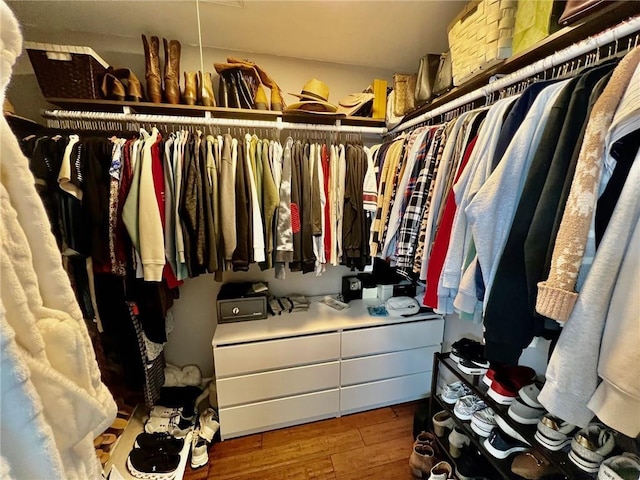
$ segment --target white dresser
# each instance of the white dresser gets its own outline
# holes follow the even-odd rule
[[[230,438],[337,416],[426,397],[430,390],[433,354],[440,351],[445,321],[439,315],[427,314],[410,317],[370,317],[366,309],[367,301],[352,301],[348,310],[338,312],[313,301],[308,312],[283,315],[262,320],[218,325],[212,341],[222,440]]]

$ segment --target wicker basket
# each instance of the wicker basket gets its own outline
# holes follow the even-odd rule
[[[475,0],[470,2],[449,26],[448,35],[452,61],[453,83],[457,86],[481,71],[493,65],[498,61],[510,57],[517,5],[517,0]]]
[[[101,99],[100,90],[102,78],[109,65],[90,48],[26,42],[25,46],[37,78],[38,84],[45,98]]]

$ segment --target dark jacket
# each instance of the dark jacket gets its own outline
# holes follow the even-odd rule
[[[300,142],[296,141],[292,146],[291,151],[291,217],[293,237],[293,258],[289,266],[291,271],[302,271],[302,242],[301,221],[302,211],[301,207],[302,195],[302,185],[301,181],[302,171],[302,147]]]
[[[236,248],[233,253],[232,262],[234,271],[248,271],[251,258],[251,254],[253,251],[251,226],[251,199],[250,182],[246,165],[246,150],[244,141],[239,141],[237,149],[236,184],[236,237],[237,241]]]

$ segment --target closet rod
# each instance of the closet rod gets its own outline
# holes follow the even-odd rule
[[[69,127],[86,129],[87,125],[93,122],[113,122],[125,124],[155,124],[201,126],[205,127],[216,126],[286,130],[299,130],[346,133],[381,135],[386,133],[387,129],[383,127],[376,127],[341,125],[339,120],[330,125],[320,124],[286,122],[279,120],[273,121],[202,117],[195,117],[160,115],[125,113],[97,112],[58,110],[46,110],[41,114],[47,121],[49,128],[61,128],[60,125],[66,121],[77,122],[82,127]]]
[[[596,49],[615,42],[624,37],[640,31],[640,15],[623,22],[609,29],[570,46],[488,84],[437,108],[399,125],[387,132],[388,135],[393,135],[412,128],[430,119],[465,105],[482,98],[486,98],[491,94],[517,83],[584,55]]]

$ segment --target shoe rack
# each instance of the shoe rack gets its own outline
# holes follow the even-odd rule
[[[488,387],[480,381],[480,375],[468,375],[460,371],[454,361],[449,357],[449,353],[435,353],[434,358],[431,391],[429,402],[429,428],[433,432],[432,416],[439,411],[445,410],[469,438],[471,442],[484,456],[496,471],[496,478],[507,479],[520,479],[521,477],[511,472],[511,464],[516,455],[511,455],[505,459],[498,459],[487,452],[483,445],[484,437],[480,437],[471,429],[470,422],[460,420],[454,413],[454,405],[450,405],[440,399],[438,388],[438,380],[443,369],[468,386],[472,393],[480,398],[490,407],[512,428],[525,438],[530,445],[553,465],[559,471],[557,478],[563,478],[567,480],[593,480],[592,476],[581,470],[570,461],[566,453],[560,451],[554,452],[546,449],[538,444],[534,437],[536,430],[536,425],[523,425],[516,422],[507,414],[509,406],[496,403],[488,394]],[[446,434],[443,438],[436,437],[441,450],[452,464],[456,464],[456,460],[449,454],[449,444]]]

